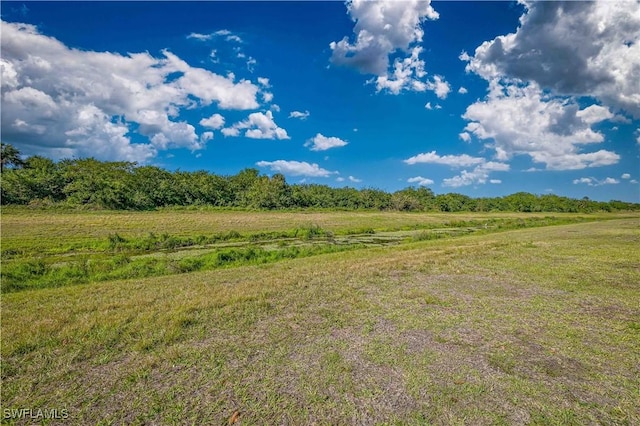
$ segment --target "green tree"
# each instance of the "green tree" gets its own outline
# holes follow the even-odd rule
[[[68,203],[80,205],[94,205],[98,207],[112,209],[130,209],[135,207],[132,202],[134,189],[132,176],[135,163],[127,162],[102,162],[93,158],[70,160],[64,164],[64,175],[68,182],[63,190],[67,197]]]
[[[131,191],[132,191],[131,198],[132,208],[139,209],[150,209],[167,206],[184,204],[185,199],[173,174],[165,170],[152,166],[143,166],[134,168],[130,181],[132,186]]]
[[[262,176],[257,179],[247,193],[248,205],[253,208],[272,209],[286,208],[292,206],[292,192],[290,187],[286,182],[285,177],[281,174],[277,173],[270,178],[267,176]]]
[[[259,177],[259,171],[254,168],[248,168],[242,170],[237,174],[229,178],[229,187],[232,199],[230,200],[231,206],[248,207],[250,203],[248,197],[249,192]]]
[[[541,211],[541,207],[538,198],[534,195],[529,193],[523,192],[519,192],[505,197],[505,200],[509,206],[509,210],[519,212],[532,212]]]
[[[361,208],[368,209],[372,209],[383,210],[391,208],[391,194],[381,190],[375,189],[364,189],[359,192],[360,203]]]
[[[476,202],[471,198],[465,195],[456,193],[448,193],[446,194],[441,194],[435,197],[435,204],[441,211],[446,212],[474,211],[476,208]]]
[[[392,197],[392,207],[398,210],[405,210],[420,211],[431,210],[435,208],[435,196],[430,188],[422,187],[409,187],[394,193]]]
[[[0,172],[4,171],[6,167],[10,166],[15,168],[24,166],[24,162],[21,158],[19,150],[12,145],[0,141]]]
[[[32,197],[38,199],[48,199],[55,202],[63,200],[65,196],[63,189],[66,184],[66,180],[57,164],[48,158],[40,156],[34,156],[27,158],[21,171],[24,177],[29,183]]]

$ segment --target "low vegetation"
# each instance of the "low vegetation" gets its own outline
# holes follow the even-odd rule
[[[37,262],[26,273],[42,271],[41,277],[86,259],[87,282],[57,287],[35,282],[2,294],[1,401],[4,410],[56,410],[67,418],[41,422],[48,424],[486,424],[639,425],[640,351],[640,228],[638,215],[455,214],[376,212],[233,212],[191,211],[123,212],[55,212],[5,207],[2,214],[3,286],[8,285],[7,269],[29,261]],[[98,266],[113,262],[114,269],[159,258],[185,270],[98,281]],[[34,420],[16,415],[2,418],[6,424],[32,424]],[[309,253],[264,261],[260,258],[295,250]]]
[[[50,235],[67,229],[82,230],[101,219],[109,217],[109,213],[85,214],[47,215],[43,213],[22,215],[15,210],[4,215],[5,230],[2,249],[3,267],[0,283],[4,293],[28,289],[60,286],[121,279],[168,275],[253,264],[273,263],[282,260],[377,246],[395,245],[416,241],[449,238],[475,233],[489,233],[510,229],[554,225],[594,220],[607,216],[591,216],[565,215],[560,217],[520,215],[497,217],[455,218],[447,215],[400,215],[397,219],[403,219],[393,226],[392,213],[361,214],[359,218],[351,218],[352,227],[343,228],[334,224],[328,229],[314,223],[290,229],[284,227],[293,222],[302,222],[306,215],[299,213],[287,213],[287,218],[270,230],[248,232],[231,229],[205,233],[195,232],[204,228],[199,226],[182,230],[182,234],[169,234],[166,229],[171,227],[166,219],[153,213],[139,213],[138,229],[124,217],[116,215],[117,221],[101,225],[99,235],[85,235],[80,241],[72,238],[52,239]],[[243,216],[247,223],[262,222],[273,215],[264,213],[248,213]],[[164,225],[166,232],[141,234],[143,228],[154,222]],[[173,212],[172,223],[186,222],[195,215],[191,212]],[[386,228],[368,226],[380,216],[389,216]],[[213,226],[219,225],[211,218],[219,218],[220,214],[212,213],[206,223]],[[332,215],[347,218],[349,213]]]

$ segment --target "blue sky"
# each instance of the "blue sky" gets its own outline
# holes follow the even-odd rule
[[[227,175],[252,166],[267,174],[283,173],[291,184],[301,182],[391,190],[426,184],[437,193],[456,192],[474,196],[501,196],[520,191],[640,202],[640,2],[466,2],[462,1],[244,2],[2,2],[2,141],[14,144],[26,155],[39,154],[58,159],[92,156],[102,160],[126,160],[176,170],[204,170]]]

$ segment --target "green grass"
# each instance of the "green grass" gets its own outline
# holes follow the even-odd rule
[[[65,424],[224,424],[238,410],[241,424],[349,424],[640,424],[640,377],[640,225],[636,218],[473,234],[290,259],[278,262],[172,275],[22,291],[2,295],[2,408],[67,409],[70,417]],[[319,226],[339,236],[339,230],[381,226],[343,219],[342,227]],[[415,225],[413,214],[387,228]],[[245,235],[261,230],[236,227]],[[434,221],[433,229],[443,228],[442,221]],[[110,228],[126,239],[132,235]]]
[[[253,223],[265,224],[282,213],[240,212],[250,232],[221,227],[214,232],[199,233],[202,229],[195,227],[189,232],[183,227],[194,214],[205,224],[219,224],[227,218],[227,212],[177,211],[171,219],[163,212],[128,214],[100,212],[58,213],[46,216],[37,211],[38,225],[32,221],[33,212],[11,208],[3,217],[2,273],[1,288],[4,293],[38,288],[55,287],[93,282],[178,274],[248,264],[268,263],[288,259],[376,246],[463,236],[472,233],[500,232],[504,230],[590,221],[618,216],[585,216],[571,215],[549,216],[515,214],[490,216],[480,215],[421,215],[371,212],[361,213],[325,213],[345,228],[337,227],[336,223],[327,223],[325,216],[312,215],[331,229],[326,229],[315,223],[304,223],[309,213],[288,213],[286,224],[299,223],[297,228],[273,228],[256,232]],[[87,229],[97,216],[104,221],[99,234],[91,234]],[[76,226],[88,233],[82,241],[73,239]],[[136,221],[143,217],[145,229],[156,230],[161,224],[163,231],[160,235],[152,231],[142,234],[142,224]],[[366,226],[375,223],[382,217],[388,219],[387,228]],[[61,230],[68,232],[68,238],[60,235]],[[121,220],[114,224],[113,217]]]
[[[467,221],[483,223],[499,220],[517,221],[526,219],[552,217],[565,220],[573,220],[577,218],[598,219],[626,217],[630,214],[560,214],[538,213],[410,213],[363,211],[353,212],[264,212],[209,210],[162,210],[150,212],[103,211],[48,211],[3,206],[1,219],[2,229],[2,257],[16,253],[28,255],[71,252],[81,250],[103,249],[109,245],[109,237],[117,235],[128,240],[147,240],[153,235],[156,239],[164,235],[184,240],[201,236],[223,238],[230,233],[241,234],[245,236],[288,232],[315,226],[335,234],[361,234],[384,231],[421,229],[463,224]]]

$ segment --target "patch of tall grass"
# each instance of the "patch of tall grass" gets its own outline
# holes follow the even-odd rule
[[[271,263],[286,259],[291,259],[359,248],[360,245],[339,246],[331,244],[321,244],[317,245],[282,247],[269,250],[254,246],[214,250],[208,253],[176,259],[167,255],[148,257],[131,257],[121,254],[105,258],[97,258],[91,259],[87,256],[82,256],[78,259],[61,264],[48,264],[41,259],[20,261],[16,261],[6,264],[3,268],[1,284],[1,291],[6,293],[30,289],[44,288],[111,280],[139,278],[184,273],[245,265]]]
[[[334,233],[314,223],[310,223],[287,230],[242,233],[233,229],[210,234],[186,235],[157,234],[153,232],[140,236],[124,236],[116,232],[111,233],[102,239],[88,241],[82,246],[73,245],[65,252],[53,256],[49,253],[30,253],[14,248],[2,252],[3,263],[0,287],[3,292],[12,292],[27,289],[53,287],[109,280],[137,278],[198,271],[238,265],[263,263],[364,247],[356,236],[377,233],[372,227],[348,228],[336,231],[338,235],[354,236],[344,244],[334,245]],[[534,216],[513,218],[493,217],[484,219],[452,220],[446,222],[417,224],[414,228],[417,232],[407,239],[412,242],[454,237],[475,233],[496,232],[521,228],[556,225],[587,221],[593,218],[577,217]],[[185,251],[185,255],[179,259],[169,254],[176,250],[199,247],[210,251],[199,255],[191,255]],[[272,249],[264,249],[260,243],[274,242]]]

